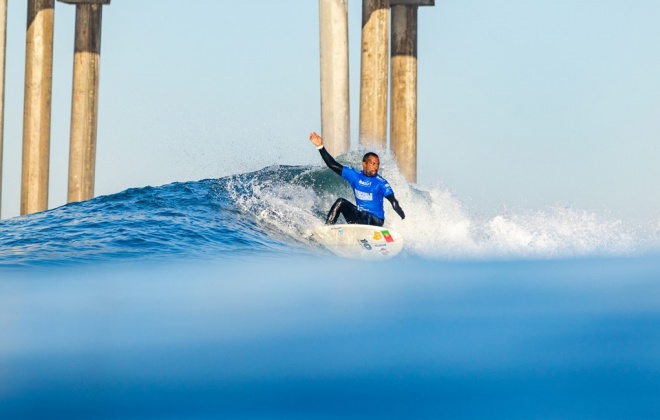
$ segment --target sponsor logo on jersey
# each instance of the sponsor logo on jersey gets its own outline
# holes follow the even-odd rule
[[[371,186],[371,181],[364,180],[360,179],[358,182],[359,185],[367,187]]]
[[[357,199],[368,201],[372,201],[373,200],[373,196],[372,193],[367,193],[362,191],[356,190],[355,191],[355,195]]]

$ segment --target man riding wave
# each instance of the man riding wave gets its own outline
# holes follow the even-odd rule
[[[393,208],[401,218],[405,219],[405,214],[394,195],[393,191],[388,182],[378,174],[380,162],[377,154],[370,152],[365,154],[362,161],[362,171],[358,171],[352,168],[341,165],[334,159],[324,147],[322,138],[316,133],[312,132],[309,138],[319,151],[326,165],[336,173],[349,182],[354,192],[356,205],[343,198],[339,198],[332,206],[326,218],[326,224],[335,224],[340,215],[343,215],[348,224],[362,224],[383,226],[385,217],[383,203],[383,198],[391,202]]]

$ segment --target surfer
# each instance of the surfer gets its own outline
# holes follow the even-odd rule
[[[328,167],[348,181],[352,188],[355,196],[356,205],[343,198],[339,198],[332,206],[326,218],[326,224],[335,224],[340,215],[343,215],[348,224],[363,224],[380,226],[384,224],[384,213],[383,198],[388,200],[401,219],[405,219],[405,214],[394,195],[393,191],[388,182],[378,174],[379,164],[379,158],[377,154],[370,152],[365,154],[362,161],[362,172],[358,171],[353,168],[343,166],[336,161],[323,146],[323,140],[316,132],[312,132],[309,138],[319,151],[324,161]]]

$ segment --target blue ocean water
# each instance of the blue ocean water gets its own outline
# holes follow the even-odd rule
[[[567,207],[483,217],[469,211],[448,189],[407,184],[395,169],[385,173],[408,216],[403,221],[387,208],[387,225],[405,235],[406,249],[396,258],[378,263],[334,257],[308,239],[307,229],[320,223],[334,198],[351,194],[340,178],[321,166],[275,166],[223,178],[132,189],[32,215],[0,221],[0,418],[620,418],[658,418],[660,414],[660,257],[658,226],[628,223]],[[358,154],[342,156],[345,164],[357,164]]]

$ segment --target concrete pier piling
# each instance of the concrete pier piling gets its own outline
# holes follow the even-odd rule
[[[359,131],[360,143],[363,147],[379,147],[385,150],[387,143],[387,123],[389,42],[389,0],[363,0],[362,19],[362,44],[361,67],[360,102],[360,127]]]
[[[53,47],[54,0],[28,0],[26,54],[23,141],[23,151],[21,197],[21,215],[46,210],[48,205],[48,181],[50,146],[50,133]]]
[[[322,134],[325,146],[331,154],[336,155],[349,151],[350,143],[349,90],[348,41],[348,23],[347,0],[319,0],[320,32],[321,109]]]
[[[425,6],[434,5],[434,0],[391,0],[392,35],[391,40],[391,74],[390,123],[390,147],[402,173],[408,182],[417,182],[417,48],[418,6]]]
[[[390,147],[406,180],[410,182],[416,182],[417,130],[417,32],[417,7],[396,5],[392,7],[391,69],[390,136]]]
[[[2,183],[3,161],[4,127],[5,86],[6,54],[6,43],[7,21],[7,0],[0,0],[0,216],[1,218],[2,198]]]
[[[102,10],[103,4],[109,4],[109,0],[94,2],[76,2],[69,0],[59,0],[68,3],[76,3],[76,17],[72,104],[68,189],[68,202],[84,201],[93,198],[94,193],[97,131],[101,36]]]

